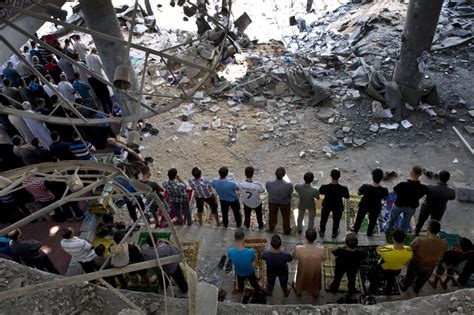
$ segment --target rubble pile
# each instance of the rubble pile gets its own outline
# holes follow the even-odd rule
[[[420,69],[424,74],[423,91],[417,92],[412,103],[401,103],[399,88],[391,79],[395,64],[398,57],[407,4],[402,2],[348,3],[316,20],[311,14],[294,18],[299,33],[282,41],[272,41],[267,44],[252,43],[240,54],[236,54],[223,61],[213,88],[206,91],[207,96],[196,100],[197,108],[211,111],[214,117],[210,126],[206,124],[201,129],[220,128],[222,124],[217,112],[222,104],[221,100],[226,100],[230,113],[237,118],[242,108],[255,107],[254,121],[244,124],[228,125],[229,130],[244,130],[254,123],[261,140],[272,139],[290,139],[300,132],[300,123],[310,106],[316,108],[315,123],[333,124],[335,133],[328,138],[328,144],[322,148],[322,153],[330,157],[350,146],[359,147],[381,135],[389,143],[397,142],[404,147],[415,137],[424,137],[428,140],[433,140],[436,132],[442,133],[447,123],[462,123],[472,132],[472,118],[467,111],[474,105],[449,90],[443,89],[438,96],[439,86],[444,86],[439,73],[457,76],[457,71],[470,66],[472,30],[472,23],[466,15],[472,7],[459,0],[454,7],[451,3],[445,4],[434,41],[433,51],[423,55],[420,61]],[[445,61],[455,53],[461,56],[453,63]],[[231,144],[235,137],[229,136]]]

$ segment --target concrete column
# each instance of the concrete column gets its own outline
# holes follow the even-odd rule
[[[115,10],[112,4],[111,0],[80,0],[83,14],[88,28],[92,30],[98,31],[118,38],[123,40],[122,30],[116,17]],[[117,66],[124,64],[126,52],[126,46],[118,43],[116,43],[92,36],[96,47],[104,65],[105,71],[110,81],[114,79],[114,72]],[[124,116],[133,115],[138,105],[116,88],[115,93],[123,112]],[[132,90],[133,94],[138,95],[139,88],[138,79],[132,67]]]
[[[424,51],[430,51],[443,3],[443,0],[410,0],[406,20],[402,37],[402,45],[399,60],[395,68],[393,80],[399,84],[414,89],[418,89],[422,79],[422,74],[419,72],[417,59],[421,56]]]

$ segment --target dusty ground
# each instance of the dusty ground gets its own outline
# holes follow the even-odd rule
[[[471,44],[454,48],[433,53],[423,84],[436,84],[441,98],[441,104],[434,110],[440,115],[433,119],[425,112],[415,111],[407,118],[414,126],[409,129],[388,130],[380,129],[375,133],[368,130],[372,123],[388,122],[373,117],[371,109],[372,100],[361,90],[361,99],[352,99],[346,95],[348,88],[341,82],[350,76],[349,70],[343,68],[329,78],[336,86],[332,88],[332,100],[322,106],[314,107],[305,106],[290,90],[279,96],[269,95],[262,87],[262,92],[273,105],[270,111],[266,108],[257,108],[248,104],[236,104],[224,96],[204,101],[198,99],[192,106],[193,113],[189,121],[193,126],[192,131],[187,133],[177,131],[183,122],[180,117],[190,109],[183,106],[149,120],[161,130],[159,136],[145,138],[145,154],[153,157],[155,161],[153,168],[158,179],[165,180],[166,171],[171,167],[177,167],[183,178],[188,178],[192,167],[199,166],[207,177],[216,177],[218,168],[227,165],[236,180],[243,179],[243,169],[250,164],[257,169],[256,179],[263,182],[273,179],[274,169],[283,165],[293,183],[299,182],[305,172],[312,170],[320,184],[328,181],[329,170],[336,167],[342,170],[341,182],[354,191],[363,183],[370,180],[370,170],[376,167],[397,172],[401,176],[383,184],[391,188],[400,181],[407,178],[411,167],[416,164],[433,171],[448,170],[452,175],[451,184],[455,186],[472,186],[474,171],[472,164],[473,159],[451,128],[455,125],[473,145],[474,139],[465,132],[464,127],[472,125],[474,120],[467,112],[468,106],[473,106],[472,69],[468,61],[472,60],[473,50]],[[382,51],[382,58],[390,57],[383,64],[382,70],[388,77],[393,69],[403,24],[404,4],[396,4],[396,8],[390,13],[402,19],[394,25],[381,25],[370,33]],[[465,224],[467,217],[471,217],[472,205],[452,202],[443,221],[447,230],[473,237],[474,231],[471,224]],[[329,158],[323,151],[324,146],[346,136],[365,139],[366,143],[360,147],[351,147]],[[258,45],[253,48],[246,49],[244,55],[250,58],[268,61],[278,60],[284,52],[267,45]],[[383,13],[387,4],[376,3],[367,15]],[[336,113],[337,120],[330,125],[323,112]],[[290,126],[280,126],[278,117],[291,118]],[[216,128],[210,126],[216,119],[220,119],[223,126]],[[346,17],[361,13],[354,9],[341,20],[351,20]],[[431,184],[435,182],[423,176],[422,182]],[[343,127],[350,127],[348,134],[342,131]],[[386,50],[382,47],[388,40],[390,44]],[[337,18],[334,27],[339,27],[341,23]],[[368,56],[368,60],[373,60],[374,56]],[[206,93],[210,89],[202,89]]]

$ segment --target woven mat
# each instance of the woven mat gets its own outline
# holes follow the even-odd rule
[[[324,244],[327,259],[323,262],[323,278],[325,289],[328,290],[330,284],[334,278],[335,264],[335,257],[331,252],[342,245],[336,244]],[[348,292],[348,282],[345,274],[342,279],[340,284],[339,291]],[[361,280],[358,272],[356,279],[356,289],[360,292],[362,292]]]
[[[246,239],[244,242],[244,247],[254,249],[257,257],[254,261],[254,265],[256,269],[256,274],[257,280],[261,288],[265,288],[267,283],[266,270],[266,265],[262,257],[262,252],[266,249],[267,243],[267,239]],[[253,292],[253,289],[248,280],[246,280],[244,290],[249,292]],[[234,280],[233,283],[234,287],[234,291],[238,290],[237,276],[234,276]]]

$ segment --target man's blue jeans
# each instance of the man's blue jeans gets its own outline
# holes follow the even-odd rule
[[[392,210],[390,217],[390,220],[388,226],[387,232],[388,232],[392,231],[393,225],[394,225],[397,218],[403,213],[403,217],[399,229],[400,231],[407,232],[407,231],[410,226],[410,221],[414,214],[415,214],[416,208],[402,207],[397,207],[395,206]]]

